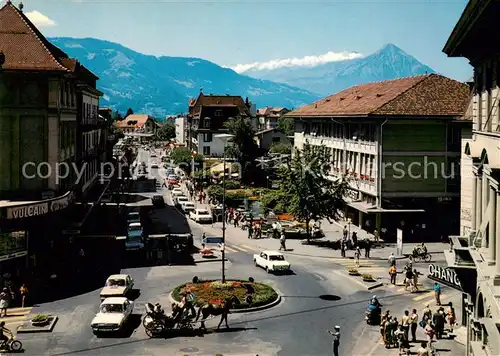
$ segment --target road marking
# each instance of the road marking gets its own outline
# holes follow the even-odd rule
[[[430,291],[426,293],[419,296],[413,298],[414,301],[419,301],[423,299],[427,298],[431,296],[434,296],[434,291]]]
[[[7,310],[8,312],[7,316],[5,317],[0,318],[0,321],[4,321],[7,325],[17,323],[15,324],[25,321],[30,313],[31,313],[32,307],[27,307],[23,308],[10,308]]]
[[[225,248],[226,251],[233,252],[239,252],[234,248],[226,245]]]
[[[242,249],[244,249],[246,251],[254,251],[254,248],[252,247],[250,247],[246,245],[240,245]]]

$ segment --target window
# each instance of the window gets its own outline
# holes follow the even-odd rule
[[[211,124],[211,119],[207,117],[205,119],[204,117],[204,122],[203,127],[206,128],[210,128]]]
[[[280,137],[272,137],[272,142],[275,143],[279,143],[280,141]]]
[[[210,146],[204,146],[203,149],[203,155],[206,156],[210,156]]]
[[[204,133],[203,136],[203,141],[206,142],[212,142],[213,136],[212,138],[213,134],[211,133]]]
[[[217,117],[222,117],[223,115],[223,114],[222,110],[216,110],[214,115]]]

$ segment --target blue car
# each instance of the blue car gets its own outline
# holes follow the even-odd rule
[[[132,251],[133,250],[140,250],[144,248],[144,242],[143,227],[139,222],[129,223],[127,234],[127,238],[125,244],[126,250]]]

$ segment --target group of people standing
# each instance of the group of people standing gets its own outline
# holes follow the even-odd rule
[[[16,305],[24,308],[27,305],[28,291],[26,284],[22,284],[18,291],[19,293],[17,296],[13,289],[11,285],[6,285],[2,290],[0,294],[0,317],[8,317],[8,309]]]

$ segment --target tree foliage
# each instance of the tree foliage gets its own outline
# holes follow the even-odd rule
[[[170,154],[170,157],[173,163],[177,165],[185,171],[190,173],[192,168],[192,160],[194,157],[194,163],[198,165],[202,164],[204,159],[202,155],[198,154],[193,155],[189,149],[185,147],[178,147],[174,148]]]
[[[294,135],[294,119],[290,117],[285,116],[281,116],[278,120],[278,128],[284,132],[286,136],[290,136]]]
[[[345,176],[341,177],[335,182],[327,178],[327,174],[330,170],[330,158],[322,146],[313,148],[308,145],[302,150],[295,150],[294,154],[290,163],[280,169],[278,175],[279,187],[277,191],[269,193],[263,198],[262,202],[267,208],[281,210],[291,213],[298,219],[306,222],[308,228],[310,220],[335,219],[344,206],[344,196],[348,187],[348,182]]]
[[[291,144],[283,143],[273,143],[270,148],[270,152],[272,153],[287,154],[291,154],[292,149],[292,145]]]
[[[251,181],[255,170],[255,160],[259,155],[259,149],[255,141],[255,131],[249,122],[243,118],[238,118],[228,121],[224,124],[231,134],[234,136],[230,144],[227,148],[227,154],[237,159],[237,161],[241,164],[242,170],[242,180],[249,182]]]
[[[156,135],[157,139],[161,141],[168,141],[176,137],[175,128],[175,126],[170,123],[166,123],[158,129]]]

